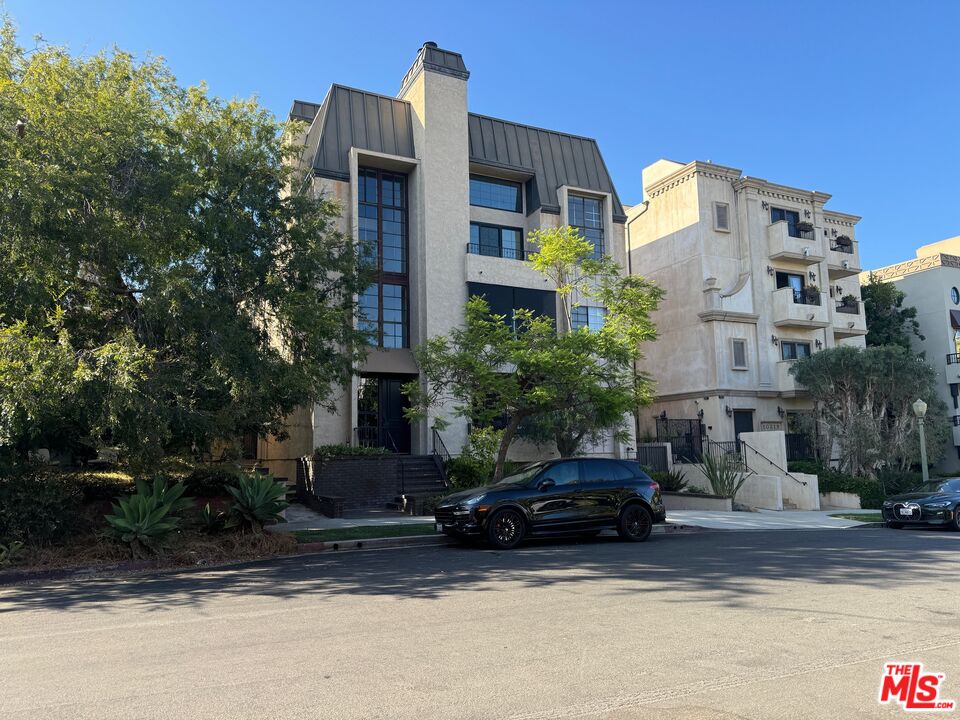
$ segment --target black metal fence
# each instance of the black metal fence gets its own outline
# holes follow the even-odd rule
[[[788,462],[795,461],[811,461],[816,459],[814,444],[810,436],[804,433],[785,433],[786,455]]]
[[[640,465],[651,470],[658,471],[667,471],[669,467],[667,452],[667,447],[664,445],[644,445],[636,447],[636,458]]]
[[[698,419],[672,419],[660,417],[656,422],[658,442],[670,442],[672,447],[673,462],[697,463],[702,460],[703,444],[705,434],[702,422]]]

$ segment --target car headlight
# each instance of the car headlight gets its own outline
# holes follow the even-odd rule
[[[464,516],[469,515],[472,510],[479,502],[482,496],[476,496],[459,502],[456,507],[453,514],[456,516]]]
[[[883,507],[892,507],[893,503],[890,501],[884,501],[883,503]]]
[[[944,502],[928,503],[924,507],[931,508],[944,508],[948,507],[952,504],[949,500]]]

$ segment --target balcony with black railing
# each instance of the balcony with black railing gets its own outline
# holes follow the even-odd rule
[[[858,249],[856,241],[846,236],[830,238],[827,259],[829,276],[834,279],[858,275],[861,269]]]
[[[780,259],[812,264],[818,263],[825,259],[822,242],[816,238],[814,230],[799,229],[784,221],[778,221],[768,226],[767,230],[769,255],[771,259]]]
[[[823,293],[816,288],[812,287],[797,289],[790,287],[786,287],[775,290],[772,294],[773,298],[772,309],[775,326],[810,327],[826,327],[830,324],[829,313],[823,302]]]
[[[467,244],[467,254],[504,258],[507,259],[524,261],[529,260],[530,252],[522,248],[518,248],[505,246],[490,245],[471,242]]]
[[[946,355],[945,370],[945,376],[947,384],[955,384],[960,383],[960,353],[952,353]]]

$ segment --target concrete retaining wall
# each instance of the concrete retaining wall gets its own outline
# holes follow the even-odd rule
[[[724,511],[728,512],[732,511],[732,503],[730,499],[712,495],[706,495],[683,493],[663,492],[662,497],[665,508],[668,512],[679,510],[703,510]]]
[[[735,498],[735,502],[762,509],[783,510],[782,500],[781,478],[776,476],[752,474],[746,480]],[[698,464],[675,464],[675,469],[682,470],[685,474],[689,486],[698,487],[708,492],[712,492],[712,487]]]
[[[782,481],[782,490],[783,500],[792,503],[798,510],[820,510],[820,496],[818,488],[818,476],[814,474],[790,473],[789,477],[784,477]],[[791,478],[807,483],[802,485]]]
[[[824,493],[819,493],[820,504],[821,508],[838,508],[861,509],[860,499],[858,495],[854,493],[840,492],[828,492]]]

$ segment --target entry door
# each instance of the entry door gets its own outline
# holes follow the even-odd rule
[[[399,453],[409,453],[411,448],[411,435],[409,423],[404,416],[403,411],[408,405],[408,401],[401,391],[402,386],[406,380],[393,378],[380,378],[380,408],[381,446]]]
[[[739,440],[740,434],[744,432],[754,432],[753,417],[753,411],[735,410],[733,415],[735,432],[735,437]]]
[[[402,413],[409,402],[400,389],[407,379],[403,377],[366,376],[361,378],[358,399],[358,440],[360,445],[367,446],[382,447],[394,452],[409,453],[411,446],[411,433],[409,424]]]

